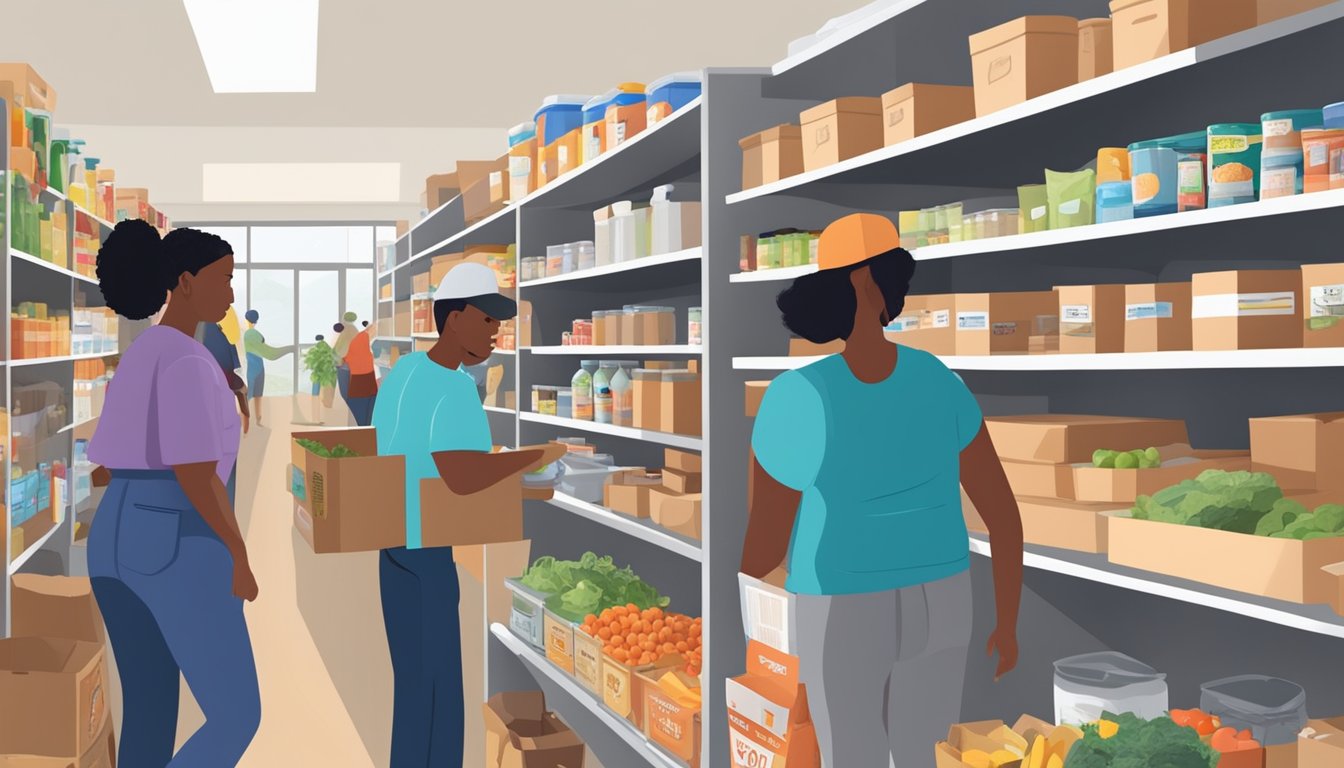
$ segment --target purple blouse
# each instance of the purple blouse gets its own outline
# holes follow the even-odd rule
[[[226,483],[238,455],[242,427],[235,400],[215,359],[201,343],[173,328],[156,325],[145,330],[125,352],[108,387],[104,408],[88,451],[90,461],[111,469],[169,469],[175,465],[217,462],[217,475]]]

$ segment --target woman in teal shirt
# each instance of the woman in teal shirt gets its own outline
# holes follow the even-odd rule
[[[963,485],[989,528],[993,542],[997,622],[987,652],[999,652],[998,675],[1011,671],[1017,660],[1016,626],[1021,587],[1022,533],[1017,508],[975,399],[960,378],[930,353],[888,343],[883,330],[902,311],[915,265],[892,223],[881,215],[857,214],[835,222],[820,236],[818,273],[800,278],[777,302],[789,330],[817,344],[845,339],[845,351],[778,377],[767,390],[754,427],[750,517],[742,561],[743,573],[760,578],[787,564],[787,589],[797,595],[798,654],[825,768],[875,767],[906,764],[912,754],[925,754],[961,716],[961,694],[973,621],[969,550],[960,492]]]

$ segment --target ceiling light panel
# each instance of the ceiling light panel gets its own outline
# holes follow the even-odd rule
[[[401,163],[205,163],[202,167],[202,198],[204,202],[221,203],[376,203],[399,202],[401,198]]]
[[[310,93],[316,91],[319,0],[183,0],[193,30],[214,91],[218,93]]]

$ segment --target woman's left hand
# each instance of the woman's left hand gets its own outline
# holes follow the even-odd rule
[[[93,471],[91,475],[91,482],[94,487],[106,487],[110,482],[111,477],[110,472],[106,467],[98,466]]]
[[[987,655],[991,657],[998,651],[999,661],[996,672],[996,681],[1000,679],[1015,668],[1018,662],[1019,652],[1016,630],[1013,626],[1005,628],[997,628],[990,636],[987,648]]]

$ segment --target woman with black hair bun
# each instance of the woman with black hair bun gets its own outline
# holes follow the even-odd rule
[[[159,323],[145,330],[123,354],[88,454],[111,478],[93,523],[89,541],[89,574],[120,674],[125,704],[118,763],[129,766],[235,766],[251,742],[260,721],[259,685],[242,602],[256,599],[258,589],[225,485],[239,452],[240,422],[235,400],[214,357],[194,336],[200,323],[219,323],[233,301],[233,250],[220,237],[193,229],[177,229],[162,239],[150,224],[136,220],[120,222],[97,254],[97,275],[107,305],[123,317],[143,320],[164,309]],[[184,676],[207,720],[174,756],[180,676]]]
[[[860,213],[837,220],[820,236],[817,273],[800,278],[777,299],[786,327],[813,343],[845,342],[844,352],[780,375],[768,388],[754,425],[749,521],[740,568],[746,575],[776,581],[775,571],[787,568],[786,588],[797,595],[797,652],[825,768],[902,765],[940,739],[961,716],[961,695],[973,625],[968,535],[961,507],[963,486],[992,534],[997,627],[990,636],[988,654],[999,653],[998,676],[1012,670],[1018,658],[1016,630],[1022,575],[1022,529],[1017,507],[976,401],[962,380],[932,354],[888,342],[884,328],[902,313],[916,263],[899,245],[897,229],[886,217]]]

